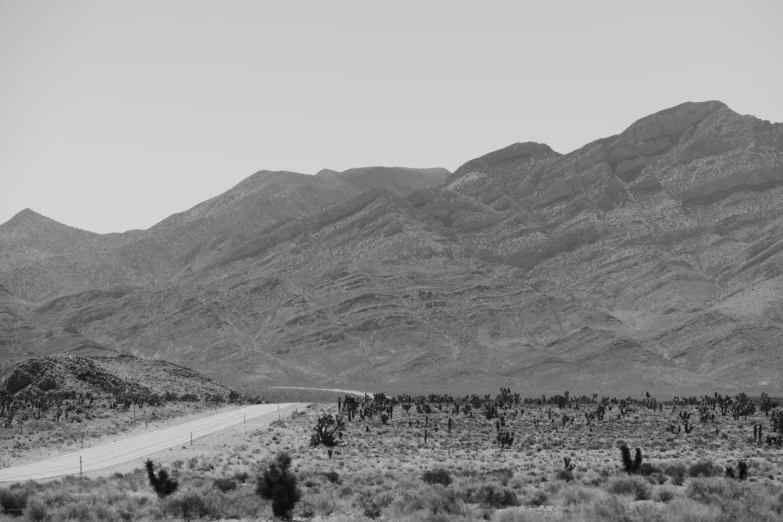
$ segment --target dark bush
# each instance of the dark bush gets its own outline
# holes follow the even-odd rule
[[[227,478],[219,478],[214,481],[214,486],[223,493],[237,489],[237,483],[233,479]]]
[[[532,494],[526,501],[526,505],[530,507],[538,507],[548,505],[550,501],[548,494],[542,490],[536,489]]]
[[[27,491],[18,489],[12,490],[5,488],[0,488],[0,508],[4,514],[7,514],[13,516],[21,516],[27,505],[28,496]]]
[[[338,473],[334,471],[330,471],[328,472],[324,472],[323,474],[324,476],[329,482],[334,484],[339,482],[340,477]]]
[[[486,508],[502,508],[516,506],[520,505],[517,495],[514,491],[494,484],[486,484],[477,489],[467,489],[465,496],[465,501],[469,503],[477,503]]]
[[[272,508],[274,516],[286,519],[291,518],[291,512],[301,497],[301,492],[297,484],[297,477],[290,471],[291,458],[287,453],[281,452],[269,463],[261,467],[257,476],[256,492],[263,498],[272,501]]]
[[[372,504],[364,508],[363,514],[367,517],[374,520],[380,517],[382,513],[381,512],[381,507],[376,504]]]
[[[564,469],[560,469],[556,474],[556,478],[560,480],[564,480],[565,482],[569,482],[573,480],[574,478],[572,471]]]
[[[676,495],[671,489],[665,488],[661,488],[657,493],[657,499],[661,502],[665,503],[669,502],[674,499]]]
[[[705,460],[699,460],[699,461],[689,466],[688,473],[691,477],[710,477],[724,474],[723,471],[720,467],[714,465],[711,461]]]
[[[643,478],[638,476],[622,476],[614,479],[607,484],[607,491],[616,495],[627,495],[631,496],[636,500],[649,500],[652,490],[652,488],[649,482]]]
[[[28,519],[34,522],[42,522],[50,518],[47,512],[46,505],[42,501],[35,498],[32,498],[28,504],[25,513]]]
[[[642,463],[639,469],[639,474],[645,476],[653,475],[657,473],[661,473],[661,469],[657,468],[649,463]]]
[[[189,493],[181,499],[180,504],[182,515],[185,520],[190,520],[194,518],[200,518],[209,514],[209,510],[207,505],[202,496],[196,493]]]
[[[687,471],[686,467],[680,463],[668,465],[663,467],[663,473],[671,478],[672,483],[679,486],[683,485]]]
[[[423,481],[429,484],[440,484],[445,487],[447,487],[451,484],[452,480],[450,474],[447,470],[443,469],[437,469],[433,470],[429,470],[424,472],[422,476]]]
[[[249,478],[249,474],[245,471],[238,471],[234,473],[234,478],[237,482],[242,483],[244,484],[247,480]]]

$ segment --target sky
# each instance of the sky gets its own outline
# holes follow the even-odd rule
[[[686,101],[722,100],[737,112],[776,122],[783,121],[783,1],[766,1],[546,2],[502,1],[300,1],[296,2],[135,0],[131,1],[0,1],[0,224],[27,207],[67,225],[101,233],[143,229],[223,192],[259,170],[284,170],[313,174],[324,168],[339,170],[365,166],[444,167],[453,171],[466,161],[515,142],[538,141],[564,154],[593,140],[618,133],[639,118]]]

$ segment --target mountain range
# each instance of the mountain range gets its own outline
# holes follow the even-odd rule
[[[540,142],[517,143],[467,162],[456,170],[371,167],[340,172],[324,170],[315,175],[260,171],[228,191],[144,230],[100,235],[68,227],[27,209],[0,226],[0,360],[67,351],[77,355],[131,355],[181,364],[234,385],[282,383],[368,383],[374,385],[463,385],[498,382],[534,389],[613,389],[645,387],[656,389],[781,389],[783,366],[783,125],[736,113],[719,101],[680,104],[636,121],[617,135],[599,139],[563,156]]]

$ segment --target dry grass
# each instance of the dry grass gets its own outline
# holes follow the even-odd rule
[[[396,408],[388,426],[376,418],[348,423],[344,431],[345,445],[337,448],[330,459],[325,449],[307,446],[317,416],[337,410],[333,404],[318,404],[266,424],[227,430],[202,441],[196,447],[159,453],[151,458],[169,468],[180,483],[180,490],[168,500],[157,500],[140,468],[115,475],[15,485],[13,490],[29,492],[25,516],[32,520],[156,520],[199,516],[204,519],[271,520],[271,509],[253,491],[255,465],[282,449],[290,452],[304,498],[294,511],[297,519],[330,520],[405,520],[414,521],[467,520],[636,521],[779,520],[783,515],[781,449],[748,441],[753,422],[765,422],[764,416],[738,421],[728,417],[696,427],[691,434],[673,435],[667,431],[671,413],[640,410],[620,420],[609,412],[603,422],[562,424],[549,422],[544,408],[525,406],[524,416],[505,415],[516,437],[513,447],[502,449],[495,443],[495,423],[478,416],[452,415],[452,432],[446,430],[449,414],[436,410],[426,418],[428,441],[422,441],[426,416]],[[647,474],[629,476],[623,471],[618,446],[623,443],[643,449]],[[741,459],[749,463],[749,481],[740,482],[713,475]],[[563,480],[563,456],[577,463],[570,480]]]

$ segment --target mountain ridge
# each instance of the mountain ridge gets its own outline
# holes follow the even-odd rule
[[[536,142],[515,143],[466,162],[453,173],[419,170],[376,167],[323,172],[304,180],[294,173],[257,173],[225,193],[194,207],[189,217],[173,219],[149,237],[129,241],[109,252],[129,268],[112,282],[24,305],[0,317],[13,317],[14,330],[0,344],[0,354],[51,353],[70,347],[163,359],[191,366],[213,377],[244,384],[277,382],[500,383],[537,387],[569,385],[687,389],[718,386],[727,389],[756,386],[777,390],[783,383],[783,293],[783,125],[737,114],[719,101],[681,104],[639,119],[615,135],[598,139],[564,155]],[[8,283],[9,274],[0,263],[0,280],[15,296],[26,296]]]

